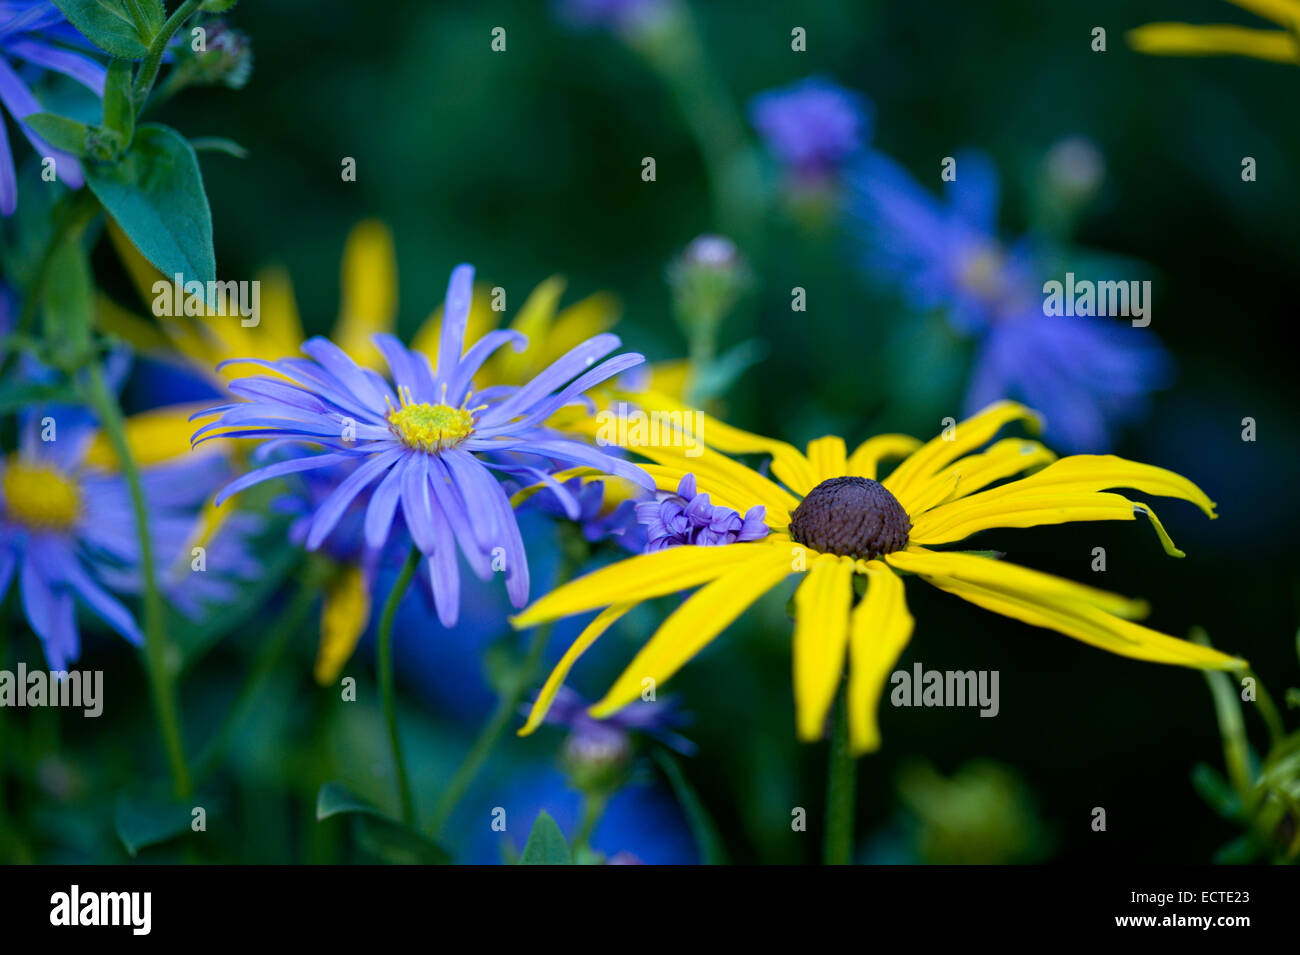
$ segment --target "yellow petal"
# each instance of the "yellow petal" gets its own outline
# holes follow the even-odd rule
[[[1227,0],[1236,6],[1288,28],[1293,28],[1300,24],[1300,0]]]
[[[651,364],[649,368],[650,372],[649,388],[653,391],[659,392],[677,401],[683,400],[690,374],[690,362],[685,360],[671,360]]]
[[[123,339],[137,351],[160,351],[169,349],[169,339],[153,324],[139,317],[131,311],[119,305],[106,295],[100,294],[96,301],[96,323],[101,330]]]
[[[692,657],[698,653],[745,610],[792,572],[788,553],[780,549],[763,548],[753,558],[735,566],[691,596],[668,617],[603,698],[588,711],[594,717],[602,719],[640,697],[647,679],[660,686]],[[748,545],[731,545],[726,547],[701,549],[728,550]]]
[[[807,447],[807,457],[813,472],[813,477],[817,483],[833,478],[847,476],[846,446],[843,439],[836,436],[826,436],[810,442]]]
[[[1056,455],[1039,442],[1022,439],[1010,438],[996,442],[983,453],[972,454],[961,458],[929,479],[917,493],[917,501],[911,514],[913,518],[939,504],[965,497],[995,482],[1056,460]],[[950,492],[934,500],[935,493],[941,489]]]
[[[811,464],[793,445],[736,428],[695,409],[684,406],[679,400],[656,390],[627,396],[631,401],[646,411],[681,412],[684,420],[695,422],[698,439],[710,448],[728,454],[766,454],[772,458],[772,472],[794,492],[802,496],[816,484]],[[685,417],[685,412],[690,412],[691,417]]]
[[[847,692],[847,712],[851,751],[860,754],[876,750],[881,743],[876,711],[888,677],[912,634],[914,621],[906,605],[904,588],[902,580],[880,561],[870,561],[862,568],[869,578],[866,595],[852,613],[850,635],[850,662]]]
[[[715,485],[734,499],[739,498],[747,500],[745,510],[754,505],[764,505],[768,510],[768,519],[781,522],[798,504],[798,500],[772,481],[725,455],[706,449],[694,457],[684,455],[675,449],[647,447],[636,449],[639,453],[664,467],[695,474],[697,478],[697,491],[711,491]]]
[[[711,546],[684,545],[657,552],[635,556],[605,567],[560,586],[511,619],[512,624],[519,630],[542,622],[620,603],[633,603],[691,588],[722,576],[735,566],[772,550],[769,545],[759,542]]]
[[[258,349],[251,353],[225,354],[221,358],[242,357],[254,357],[270,361],[297,355],[304,340],[304,334],[289,273],[282,268],[272,267],[259,271],[260,293],[260,321],[254,341]],[[233,365],[230,370],[235,376],[248,374],[248,369]],[[268,374],[270,370],[259,370],[258,374]]]
[[[846,473],[874,480],[878,479],[879,466],[885,459],[905,458],[915,452],[922,445],[919,440],[910,436],[901,434],[883,434],[870,438],[859,445],[848,459]]]
[[[525,725],[518,731],[517,736],[527,736],[534,732],[542,723],[567,675],[577,660],[605,631],[630,610],[633,605],[629,603],[611,606],[602,612],[583,630],[552,671],[539,693],[532,707]]]
[[[545,353],[543,364],[548,365],[588,339],[610,330],[617,322],[621,308],[618,298],[608,293],[597,292],[563,309],[556,315],[544,341]]]
[[[1033,475],[1009,484],[983,492],[980,496],[987,500],[1014,495],[1026,490],[1047,488],[1069,492],[1094,491],[1118,488],[1129,488],[1160,496],[1178,498],[1193,503],[1211,518],[1215,517],[1213,501],[1193,482],[1169,470],[1128,460],[1114,455],[1074,455],[1059,460]]]
[[[502,381],[508,383],[522,383],[546,367],[563,353],[552,353],[548,338],[566,282],[561,276],[552,276],[533,289],[511,323],[510,328],[526,336],[530,345],[521,353],[508,348],[503,349],[494,356],[495,367]]]
[[[827,715],[841,680],[848,638],[849,613],[853,599],[853,561],[822,554],[814,563],[795,594],[795,624],[793,640],[793,678],[797,731],[800,740],[813,741],[821,739]]]
[[[319,650],[314,669],[315,680],[322,686],[335,683],[366,627],[370,613],[370,598],[360,566],[348,565],[326,585],[323,596]]]
[[[942,577],[927,577],[928,582],[988,610],[1040,627],[1054,630],[1115,654],[1141,660],[1215,670],[1235,670],[1247,666],[1246,662],[1211,649],[1163,634],[1078,601],[1060,601],[1046,595],[1032,595],[1021,592],[1006,592]]]
[[[1015,402],[1003,401],[992,405],[923,445],[894,469],[883,482],[910,514],[911,501],[933,476],[952,462],[987,443],[1002,427],[1015,421],[1022,421],[1032,428],[1037,428],[1038,418],[1033,411]]]
[[[1130,31],[1125,37],[1135,50],[1148,54],[1181,56],[1238,55],[1269,61],[1290,64],[1300,64],[1300,44],[1295,36],[1282,30],[1261,30],[1229,25],[1213,25],[1199,26],[1182,23],[1151,23]]]
[[[963,540],[980,531],[993,528],[1019,528],[1077,522],[1113,520],[1135,520],[1139,515],[1149,519],[1167,553],[1178,558],[1185,556],[1174,544],[1151,508],[1114,493],[1071,493],[1046,490],[1035,490],[990,501],[980,501],[959,510],[951,510],[967,503],[963,499],[920,516],[908,536],[915,544],[932,545]]]
[[[132,415],[125,419],[125,436],[134,461],[140,466],[147,466],[181,457],[203,452],[212,445],[206,445],[195,451],[191,449],[191,439],[196,426],[190,419],[191,415],[211,406],[211,401],[190,404],[167,406]],[[118,458],[111,444],[102,432],[96,432],[89,446],[84,461],[85,466],[112,471],[119,469]]]
[[[1093,606],[1126,619],[1141,619],[1150,611],[1146,601],[1134,599],[1003,561],[973,554],[934,552],[913,546],[885,557],[889,564],[901,570],[924,576],[942,577],[995,590],[1033,595],[1059,603],[1072,601]]]
[[[333,336],[334,342],[361,365],[374,368],[382,367],[382,358],[370,338],[376,332],[393,332],[396,322],[398,285],[396,257],[392,232],[380,221],[369,219],[357,224],[348,235],[343,255],[340,283],[340,312]]]
[[[1150,519],[1168,553],[1181,556],[1150,507],[1113,493],[1098,493],[1102,488],[1129,487],[1148,493],[1190,501],[1213,518],[1215,505],[1198,486],[1174,472],[1108,455],[1077,455],[1062,459],[1026,478],[951,501],[916,518],[910,539],[921,544],[935,544],[960,540],[982,529],[997,527],[1022,527],[1087,520],[1131,520],[1140,514]]]

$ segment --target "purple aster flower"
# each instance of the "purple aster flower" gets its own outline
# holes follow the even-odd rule
[[[41,641],[51,669],[63,670],[80,656],[80,638],[75,616],[75,604],[81,603],[129,641],[140,645],[143,636],[132,614],[109,590],[138,595],[141,589],[138,537],[127,482],[119,475],[95,471],[82,465],[95,426],[89,415],[77,409],[58,410],[27,411],[20,422],[19,449],[0,465],[0,599],[16,575],[26,618]],[[155,552],[172,553],[178,542],[190,539],[198,509],[223,476],[203,457],[182,463],[145,469],[141,476]]]
[[[671,9],[671,0],[559,0],[555,5],[560,19],[575,29],[604,29],[617,32],[634,32],[663,16]]]
[[[44,72],[53,72],[69,77],[102,99],[106,75],[105,67],[88,55],[98,52],[64,17],[55,4],[46,0],[0,0],[0,101],[39,155],[53,158],[59,180],[75,190],[85,182],[77,158],[54,148],[24,123],[25,117],[44,110],[19,71],[30,78],[38,77]],[[9,215],[15,210],[17,201],[16,173],[4,121],[0,114],[0,214]]]
[[[821,180],[829,178],[851,157],[861,149],[871,135],[873,110],[868,98],[820,77],[812,77],[785,87],[761,93],[753,98],[750,105],[750,120],[762,137],[767,147],[797,180]]]
[[[216,522],[214,527],[202,520],[173,556],[163,551],[163,556],[172,558],[160,574],[162,591],[170,603],[190,620],[199,620],[214,607],[228,606],[236,602],[244,588],[260,578],[263,568],[254,548],[257,537],[265,531],[268,522],[262,515],[240,510]],[[193,551],[202,547],[201,564]]]
[[[849,178],[855,193],[854,212],[861,223],[867,269],[897,284],[906,302],[917,311],[943,307],[956,331],[978,338],[976,356],[965,400],[967,413],[1002,398],[1017,398],[1044,413],[1046,427],[1058,443],[1072,449],[1098,450],[1109,445],[1112,426],[1141,414],[1149,392],[1167,381],[1170,360],[1153,334],[1103,317],[1061,317],[1044,315],[1041,288],[1047,267],[1027,240],[1006,247],[996,234],[1000,191],[997,173],[985,155],[967,152],[956,155],[957,179],[947,183],[943,200],[926,190],[894,160],[874,151],[857,162]]]
[[[626,748],[628,733],[643,732],[684,755],[693,755],[696,750],[695,744],[674,731],[690,720],[669,699],[654,702],[636,701],[606,719],[596,719],[588,715],[590,704],[575,691],[563,686],[558,689],[545,718],[546,723],[564,727],[571,731],[571,747],[588,752]],[[521,712],[528,713],[531,707],[522,707]]]
[[[262,481],[293,473],[355,466],[312,515],[305,542],[309,549],[320,548],[358,496],[372,487],[360,530],[366,546],[377,551],[388,541],[399,506],[410,538],[425,557],[439,618],[446,627],[456,624],[460,586],[457,550],[482,580],[504,567],[508,597],[517,608],[526,602],[529,590],[528,566],[516,518],[495,471],[528,484],[544,481],[559,486],[550,475],[562,466],[592,467],[653,489],[653,481],[636,465],[549,429],[544,422],[559,408],[585,400],[584,392],[644,360],[638,353],[601,360],[621,344],[616,336],[604,333],[582,342],[523,386],[497,386],[474,393],[472,378],[486,359],[507,341],[524,348],[526,337],[510,329],[492,330],[465,350],[464,340],[472,293],[473,267],[461,264],[451,273],[435,369],[423,354],[409,350],[389,334],[372,337],[388,365],[394,382],[358,365],[334,344],[317,336],[301,346],[306,358],[232,360],[261,366],[275,374],[232,380],[228,390],[246,400],[210,409],[195,417],[220,416],[195,432],[195,444],[218,436],[271,438],[259,452],[291,455],[238,478],[219,493],[217,502]],[[572,515],[578,514],[577,502],[561,494]]]
[[[752,506],[743,518],[735,510],[711,504],[709,493],[697,493],[694,474],[686,474],[680,481],[676,495],[659,495],[655,500],[636,503],[636,516],[638,523],[646,525],[648,540],[646,553],[686,544],[707,546],[756,541],[768,535],[768,528],[764,521],[765,506]]]

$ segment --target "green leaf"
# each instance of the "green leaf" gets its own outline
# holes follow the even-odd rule
[[[80,361],[89,345],[90,333],[94,318],[93,301],[94,292],[88,260],[77,235],[70,235],[51,251],[44,285],[43,310],[46,341],[60,343],[62,353],[75,365]]]
[[[135,122],[135,106],[131,88],[132,78],[132,65],[130,61],[120,58],[114,58],[108,69],[103,104],[103,125],[117,133],[121,138],[124,146],[129,146],[132,138]]]
[[[144,58],[148,50],[147,44],[140,34],[134,21],[121,0],[55,0],[56,5],[76,28],[93,43],[112,55],[133,60]]]
[[[143,848],[168,841],[190,830],[194,819],[193,810],[202,806],[209,821],[216,809],[211,798],[196,798],[194,804],[180,803],[173,798],[146,791],[131,791],[118,794],[114,807],[114,826],[116,834],[130,855],[135,856]]]
[[[238,0],[206,0],[202,5],[202,10],[206,12],[217,13],[225,12],[231,9],[237,4]]]
[[[211,215],[194,151],[180,134],[164,125],[148,124],[138,127],[131,148],[117,163],[105,165],[86,164],[86,179],[92,191],[146,259],[168,277],[180,273],[184,280],[215,281],[215,259],[213,250]]]
[[[443,865],[451,862],[450,853],[419,832],[390,817],[340,783],[330,782],[322,785],[317,799],[317,819],[321,821],[339,815],[347,815],[352,818],[357,841],[368,852],[388,862],[402,864],[420,864]]]
[[[76,390],[69,385],[55,385],[35,383],[13,380],[0,383],[0,414],[8,414],[18,410],[46,403],[78,403],[80,399]]]
[[[654,758],[667,777],[676,798],[686,815],[702,863],[708,865],[725,865],[727,861],[724,845],[713,821],[696,792],[687,779],[674,755],[666,750],[659,749],[654,752]]]
[[[573,859],[569,847],[561,830],[552,817],[543,810],[537,816],[518,864],[523,865],[572,865]]]
[[[189,140],[192,148],[197,152],[220,152],[239,159],[247,158],[249,154],[247,149],[231,139],[220,137],[196,137]]]
[[[91,128],[85,124],[63,116],[46,112],[29,114],[24,121],[34,132],[55,148],[80,157],[86,155],[87,139]]]
[[[164,0],[131,0],[143,16],[143,23],[137,25],[142,27],[141,32],[147,43],[151,43],[161,30],[165,22],[166,16],[164,5]]]

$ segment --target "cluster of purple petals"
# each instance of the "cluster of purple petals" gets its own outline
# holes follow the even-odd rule
[[[708,493],[698,493],[694,474],[687,474],[681,480],[676,494],[661,496],[655,500],[637,503],[635,507],[637,521],[646,527],[648,540],[645,552],[653,552],[680,545],[714,546],[761,540],[770,531],[764,521],[765,510],[763,506],[751,507],[743,518],[736,511],[726,507],[712,505]]]

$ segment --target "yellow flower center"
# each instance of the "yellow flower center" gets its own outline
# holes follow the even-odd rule
[[[413,404],[408,388],[400,393],[401,407],[389,411],[387,418],[390,430],[400,440],[409,447],[431,453],[457,446],[473,432],[474,420],[472,413],[467,409],[453,407],[445,403],[432,404],[425,402]]]
[[[1002,272],[1003,268],[1003,257],[1001,252],[996,246],[987,245],[966,256],[959,269],[959,280],[964,287],[972,293],[986,299],[995,299],[1001,291],[1003,284]]]
[[[0,477],[5,509],[8,515],[19,523],[38,530],[61,530],[73,526],[82,511],[79,487],[65,475],[51,467],[11,462]]]

